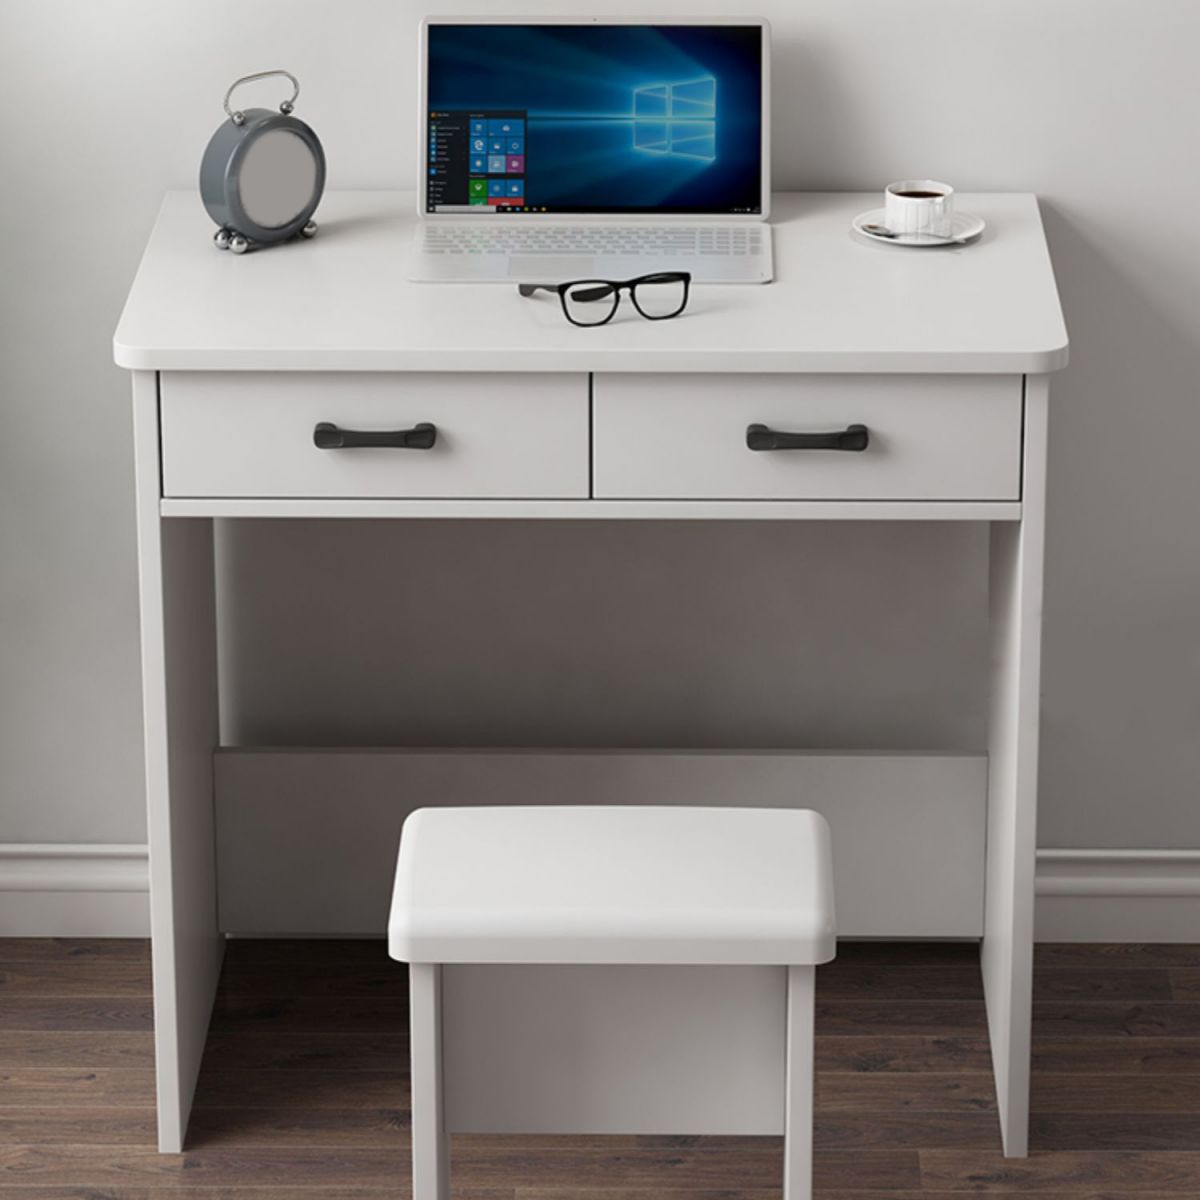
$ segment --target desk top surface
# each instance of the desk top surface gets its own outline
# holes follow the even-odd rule
[[[797,965],[829,961],[835,950],[833,897],[828,826],[821,816],[806,810],[629,806],[429,808],[412,812],[403,826],[389,926],[391,957],[407,962],[654,963]]]
[[[687,312],[673,321],[647,322],[626,306],[608,326],[584,330],[567,324],[554,298],[522,299],[513,284],[419,284],[408,281],[408,257],[417,220],[412,194],[386,191],[329,192],[318,211],[319,235],[241,257],[217,251],[212,243],[213,227],[194,191],[167,194],[114,337],[115,361],[129,369],[192,370],[907,372],[1042,373],[1067,364],[1067,336],[1036,199],[1024,194],[966,194],[958,197],[960,210],[985,217],[988,227],[979,242],[964,247],[913,249],[871,243],[849,230],[852,217],[876,204],[876,196],[859,194],[784,193],[773,200],[775,282],[768,285],[696,285]]]

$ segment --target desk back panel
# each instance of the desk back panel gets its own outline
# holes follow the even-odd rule
[[[220,927],[229,934],[255,936],[384,934],[400,828],[407,813],[422,806],[563,803],[809,807],[823,813],[832,825],[838,932],[851,937],[980,937],[982,930],[986,808],[986,758],[967,755],[746,751],[237,749],[217,752],[215,765]]]

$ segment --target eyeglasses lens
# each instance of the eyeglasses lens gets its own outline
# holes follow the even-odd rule
[[[633,298],[635,304],[643,316],[652,319],[660,319],[674,316],[681,312],[686,302],[687,292],[685,281],[676,277],[664,276],[638,281],[633,290]]]
[[[619,295],[618,290],[601,281],[581,281],[571,285],[562,293],[564,306],[569,318],[579,324],[586,325],[602,323],[610,318],[617,306]]]

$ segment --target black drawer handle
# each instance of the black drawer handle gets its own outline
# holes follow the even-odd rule
[[[860,424],[849,425],[845,430],[827,433],[787,433],[774,430],[763,424],[750,424],[746,430],[746,447],[753,451],[798,450],[829,450],[859,452],[867,449],[869,442],[869,432],[867,426]]]
[[[364,447],[383,447],[425,450],[433,448],[437,438],[437,430],[434,424],[426,422],[418,423],[412,429],[380,432],[347,430],[328,422],[320,422],[314,427],[313,440],[315,446],[324,450]]]

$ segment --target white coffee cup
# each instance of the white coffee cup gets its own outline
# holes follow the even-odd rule
[[[902,235],[927,235],[937,237],[948,237],[952,235],[954,189],[947,184],[931,180],[905,180],[889,184],[885,190],[885,208],[884,223],[892,233]]]

